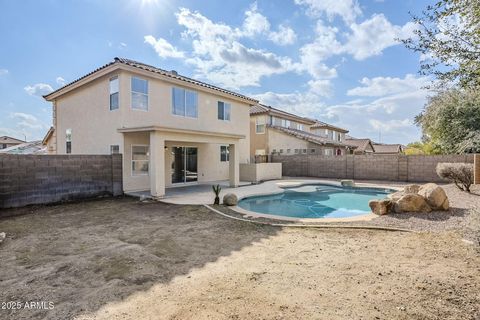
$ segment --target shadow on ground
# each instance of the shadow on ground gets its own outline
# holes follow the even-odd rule
[[[29,319],[69,319],[78,314],[97,310],[106,303],[122,299],[135,292],[147,290],[154,284],[168,282],[176,276],[186,274],[194,268],[198,268],[251,244],[276,234],[281,229],[273,227],[240,222],[212,214],[205,207],[171,205],[159,203],[140,203],[130,198],[118,198],[33,208],[15,209],[14,215],[22,214],[21,209],[31,214],[0,219],[0,232],[7,232],[7,238],[0,246],[0,260],[2,264],[0,271],[1,301],[45,301],[54,303],[54,310],[0,310],[0,318]]]

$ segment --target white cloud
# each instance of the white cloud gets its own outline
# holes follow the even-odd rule
[[[313,17],[319,17],[323,15],[326,15],[328,19],[333,20],[334,16],[339,16],[347,23],[353,22],[356,18],[362,14],[362,12],[358,3],[357,0],[295,0],[295,3],[299,5],[303,5],[307,7],[307,14]]]
[[[144,42],[150,44],[154,49],[161,59],[162,58],[183,58],[184,56],[184,52],[180,51],[166,40],[162,38],[155,39],[152,35],[148,35],[144,37]]]
[[[377,14],[359,24],[354,23],[350,25],[352,31],[348,36],[346,43],[343,46],[343,51],[350,54],[357,60],[363,60],[369,57],[381,54],[384,49],[399,44],[396,38],[406,38],[413,35],[413,31],[415,27],[414,23],[409,22],[402,26],[392,25],[383,14]]]
[[[7,69],[0,69],[0,76],[7,75],[9,72]]]
[[[336,77],[337,73],[335,69],[327,66],[323,61],[333,55],[339,54],[343,51],[342,46],[339,41],[337,41],[336,36],[338,29],[334,27],[328,27],[323,24],[322,21],[318,21],[316,27],[316,37],[314,41],[303,46],[300,50],[301,63],[303,70],[308,72],[315,78],[325,78],[327,79]]]
[[[394,131],[395,131],[413,126],[413,124],[412,120],[408,119],[399,120],[395,119],[389,120],[384,120],[370,119],[369,122],[373,129],[379,131],[388,133]]]
[[[279,25],[278,31],[272,31],[267,38],[276,44],[281,45],[289,45],[295,43],[297,36],[293,29],[290,28],[283,25]]]
[[[331,83],[330,80],[311,80],[307,82],[310,88],[309,91],[319,96],[327,97],[331,97],[333,94],[333,88]]]
[[[418,90],[427,85],[430,81],[430,79],[426,77],[417,77],[412,74],[408,74],[403,78],[385,77],[363,78],[360,82],[363,86],[353,88],[347,91],[347,95],[352,96],[358,96],[377,97]]]
[[[258,86],[262,77],[298,70],[298,66],[288,57],[282,57],[268,51],[246,47],[238,41],[241,37],[254,35],[244,24],[242,29],[233,29],[228,25],[213,22],[198,12],[194,12],[182,7],[177,14],[177,22],[186,29],[182,34],[184,39],[191,39],[193,48],[192,57],[185,61],[194,66],[197,76],[208,79],[223,86],[236,89],[246,86]],[[246,25],[257,24],[262,25],[262,32],[266,31],[266,24],[256,16]],[[256,6],[252,6],[249,11],[251,18],[256,10]]]
[[[53,89],[49,84],[41,83],[36,83],[38,84],[31,85],[27,85],[24,89],[27,93],[27,94],[31,95],[40,96],[40,97],[49,93],[53,91]]]
[[[257,3],[255,2],[251,5],[250,9],[245,12],[245,16],[246,16],[244,21],[242,30],[236,30],[241,35],[249,37],[252,37],[258,34],[267,33],[270,29],[270,24],[268,20],[265,16],[258,12]]]
[[[42,125],[40,121],[33,115],[19,112],[15,112],[10,114],[10,118],[17,120],[16,124],[18,127],[30,129],[41,129]]]
[[[65,79],[62,77],[60,76],[56,78],[56,83],[61,86],[64,86],[66,83]]]

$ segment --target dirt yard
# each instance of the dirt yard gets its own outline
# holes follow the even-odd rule
[[[16,301],[21,302],[41,301],[53,303],[53,309],[43,310],[34,309],[0,310],[0,319],[348,319],[480,319],[480,255],[477,247],[464,241],[462,233],[454,230],[417,233],[353,230],[278,228],[231,220],[215,214],[203,207],[169,205],[158,203],[141,203],[129,198],[120,198],[44,207],[17,209],[11,212],[30,214],[0,220],[0,232],[7,232],[7,238],[0,245],[0,302]]]

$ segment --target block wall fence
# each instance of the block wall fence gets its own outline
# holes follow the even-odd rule
[[[114,155],[19,155],[1,154],[0,159],[0,208],[18,207],[33,204],[44,204],[109,195],[115,196],[123,194],[122,175],[122,155],[118,154]]]
[[[429,156],[415,155],[354,155],[334,156],[312,155],[293,155],[289,156],[281,155],[273,155],[272,162],[282,162],[283,176],[302,177],[317,177],[322,178],[345,179],[374,180],[414,182],[446,182],[436,175],[436,165],[441,162],[460,163],[474,163],[474,154],[467,154],[463,155],[433,155]],[[480,167],[480,159],[476,154],[478,161]],[[480,175],[480,168],[477,169]]]

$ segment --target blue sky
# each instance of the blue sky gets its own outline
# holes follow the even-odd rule
[[[86,1],[34,0],[14,1],[0,0],[0,36],[2,43],[0,50],[0,135],[10,135],[18,138],[41,139],[51,125],[51,106],[40,96],[87,73],[119,56],[136,60],[170,70],[249,95],[275,107],[347,128],[354,137],[368,137],[388,143],[406,143],[420,139],[420,131],[413,123],[413,117],[421,111],[428,94],[422,87],[430,80],[417,74],[420,56],[409,51],[393,39],[410,36],[414,28],[408,12],[418,13],[432,2],[417,0],[351,0],[215,1],[146,0]]]

